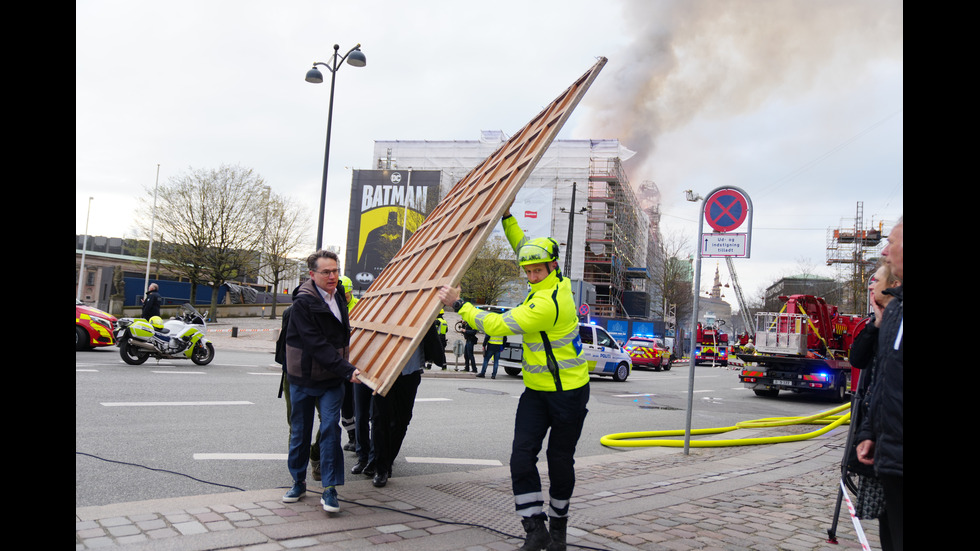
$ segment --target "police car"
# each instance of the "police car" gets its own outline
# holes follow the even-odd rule
[[[614,381],[622,382],[626,380],[632,371],[632,363],[630,355],[601,326],[579,323],[579,332],[583,349],[583,354],[589,365],[589,370],[592,375],[612,377]],[[507,336],[508,343],[501,354],[500,364],[508,375],[516,376],[521,373],[521,362],[522,356],[521,335]]]

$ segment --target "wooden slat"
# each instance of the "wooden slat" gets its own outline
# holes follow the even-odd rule
[[[444,285],[456,286],[497,223],[546,150],[605,64],[606,58],[599,58],[598,62],[518,132],[453,187],[389,263],[360,300],[351,317],[352,333],[350,360],[361,371],[360,380],[380,394],[386,394],[442,307],[437,290]]]

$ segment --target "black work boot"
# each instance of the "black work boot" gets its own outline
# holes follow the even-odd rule
[[[545,524],[546,516],[544,514],[523,518],[521,522],[527,534],[524,545],[518,551],[538,551],[545,550],[551,542],[551,537]]]
[[[568,517],[549,517],[550,535],[552,542],[547,548],[548,551],[566,551],[566,533]]]

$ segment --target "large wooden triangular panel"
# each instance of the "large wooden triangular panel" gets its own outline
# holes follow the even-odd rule
[[[606,58],[600,58],[596,64],[495,152],[458,182],[393,258],[359,301],[351,316],[352,335],[349,360],[360,370],[360,380],[383,396],[387,393],[443,306],[438,298],[438,290],[444,285],[457,286],[507,206],[512,203],[518,192],[606,62]]]

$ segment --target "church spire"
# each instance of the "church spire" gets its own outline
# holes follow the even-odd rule
[[[720,275],[719,266],[720,265],[716,264],[716,271],[713,285],[711,295],[712,298],[721,299],[721,291],[722,285],[720,279]]]

